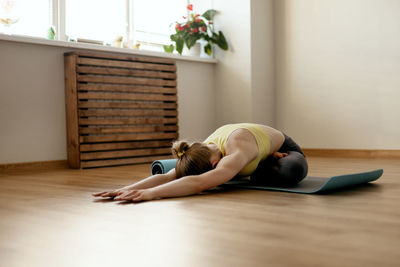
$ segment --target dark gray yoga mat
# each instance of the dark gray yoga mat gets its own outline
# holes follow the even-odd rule
[[[378,169],[372,171],[342,175],[334,176],[329,178],[315,177],[310,177],[308,176],[297,185],[290,187],[279,187],[259,185],[252,184],[248,181],[230,181],[222,185],[222,187],[233,188],[256,189],[259,190],[269,190],[282,191],[296,193],[320,193],[359,185],[374,181],[381,177],[383,173],[383,169]],[[152,163],[151,168],[152,174],[161,173],[165,173],[176,166],[176,160],[160,160]]]

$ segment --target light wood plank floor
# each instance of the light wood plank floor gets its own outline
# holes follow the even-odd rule
[[[59,169],[13,170],[1,170],[0,177],[0,266],[190,266],[353,266],[400,266],[400,161],[393,159],[351,159],[309,157],[310,175],[327,177],[334,175],[383,168],[385,172],[382,178],[373,183],[356,188],[324,195],[307,195],[277,192],[244,190],[228,191],[214,191],[191,197],[160,200],[136,204],[124,204],[107,200],[95,200],[89,193],[101,190],[119,187],[138,180],[149,173],[149,165],[130,166],[84,170]]]

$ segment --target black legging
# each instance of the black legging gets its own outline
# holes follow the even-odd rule
[[[271,156],[267,157],[267,159],[259,163],[258,167],[250,177],[252,183],[286,187],[292,186],[298,183],[306,177],[308,170],[308,165],[303,152],[299,146],[288,136],[284,134],[285,140],[278,152],[285,153],[289,155],[280,159],[276,159]]]

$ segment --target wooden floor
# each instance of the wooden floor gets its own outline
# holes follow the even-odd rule
[[[95,200],[89,193],[101,190],[119,187],[137,180],[149,174],[149,165],[143,165],[83,170],[60,169],[12,170],[0,170],[0,258],[1,266],[160,266],[325,266],[400,266],[400,159],[350,159],[308,157],[311,176],[328,176],[384,168],[384,175],[378,181],[353,189],[322,195],[307,195],[277,192],[244,190],[228,191],[216,190],[192,197],[168,199],[136,204],[126,204],[105,200]]]

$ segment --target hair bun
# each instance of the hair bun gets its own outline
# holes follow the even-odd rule
[[[189,143],[185,141],[177,141],[173,143],[172,147],[172,151],[177,158],[180,159],[182,158],[185,153],[190,147]]]

